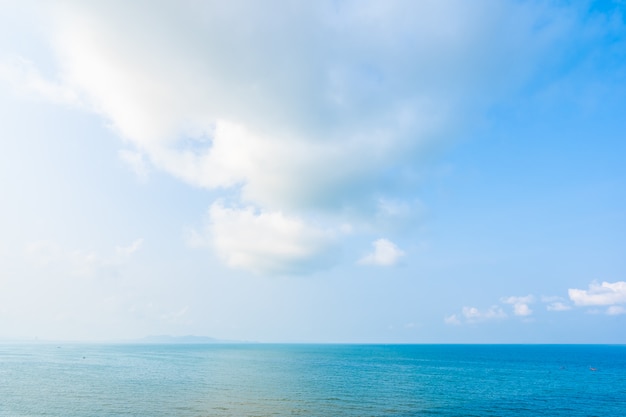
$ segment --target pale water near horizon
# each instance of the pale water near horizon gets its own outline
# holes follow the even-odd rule
[[[0,417],[55,416],[64,417],[93,416],[178,417],[233,416],[621,416],[626,416],[626,346],[598,345],[211,345],[0,345]]]

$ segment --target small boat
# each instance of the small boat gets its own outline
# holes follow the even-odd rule
[[[588,369],[591,371],[597,371],[597,368],[591,367]]]

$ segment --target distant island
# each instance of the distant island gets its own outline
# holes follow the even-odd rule
[[[95,341],[81,340],[56,340],[40,339],[36,337],[32,338],[17,339],[5,338],[0,338],[0,344],[170,344],[174,345],[177,344],[181,345],[190,344],[242,344],[257,343],[248,341],[218,339],[206,336],[187,335],[183,336],[159,335],[150,335],[142,338],[132,339]]]
[[[219,344],[242,343],[252,343],[250,342],[227,340],[223,340],[205,336],[186,335],[186,336],[156,335],[151,335],[140,339],[129,341],[130,343],[149,344]]]

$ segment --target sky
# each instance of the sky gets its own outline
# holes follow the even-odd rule
[[[626,343],[626,5],[623,1],[411,0],[229,1],[0,1],[0,339],[112,341],[155,335],[194,335],[259,342],[372,343]]]

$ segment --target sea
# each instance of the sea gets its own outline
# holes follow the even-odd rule
[[[610,345],[378,345],[226,344],[186,345],[0,344],[0,417],[50,416],[67,417],[125,416],[144,417],[270,416],[626,416],[626,346]]]

